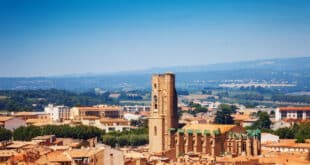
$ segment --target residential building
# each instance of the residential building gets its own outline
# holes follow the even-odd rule
[[[26,121],[21,118],[17,117],[9,116],[0,116],[0,127],[10,130],[13,130],[17,128],[22,126],[26,126]]]
[[[130,106],[126,105],[128,106],[123,106],[123,110],[129,112],[137,112],[146,111],[150,111],[150,106],[142,106],[138,105]]]
[[[129,113],[125,113],[124,115],[124,119],[129,120],[129,121],[132,120],[137,120],[141,119],[142,116],[140,115]]]
[[[44,108],[44,112],[50,115],[51,120],[57,122],[61,122],[67,120],[71,119],[70,118],[70,108],[66,106],[55,106],[52,104],[50,104]]]
[[[306,107],[280,107],[276,109],[275,115],[275,119],[276,121],[281,120],[293,119],[294,120],[310,120],[310,106]]]
[[[266,143],[262,145],[262,148],[265,150],[271,151],[284,152],[301,152],[310,153],[310,143],[306,142],[307,143],[297,143],[295,139],[281,139],[277,142],[271,143]]]
[[[79,120],[85,118],[89,117],[87,116],[92,116],[100,118],[121,118],[122,116],[122,108],[118,106],[99,105],[91,107],[74,107],[71,109],[71,113],[70,118],[74,120]]]
[[[120,118],[99,118],[95,116],[90,116],[86,117],[82,117],[84,118],[80,120],[81,124],[90,126],[94,126],[103,130],[105,130],[105,132],[115,131],[119,131],[121,132],[125,130],[129,130],[131,128],[130,126],[130,122],[124,119]]]
[[[50,120],[50,118],[49,114],[48,114],[44,112],[28,112],[24,111],[22,112],[17,112],[13,114],[13,116],[21,118],[26,121],[26,120],[31,119],[35,119]]]
[[[273,134],[267,133],[261,133],[261,144],[271,143],[275,143],[279,142],[280,139],[279,136]]]

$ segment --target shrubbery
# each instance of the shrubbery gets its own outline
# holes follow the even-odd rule
[[[10,140],[12,136],[12,132],[11,131],[4,128],[0,128],[0,141],[5,141]]]
[[[47,125],[42,127],[34,126],[20,127],[15,130],[14,130],[13,134],[14,140],[22,140],[27,141],[37,136],[46,135],[54,135],[57,137],[64,137],[82,139],[88,139],[93,137],[97,137],[99,139],[104,132],[98,128],[90,126],[79,125],[79,126],[59,125]]]
[[[129,130],[131,131],[115,132],[111,132],[104,135],[103,136],[102,138],[103,142],[104,143],[113,147],[117,146],[137,146],[141,145],[148,144],[148,135],[147,128],[139,128],[141,129]]]

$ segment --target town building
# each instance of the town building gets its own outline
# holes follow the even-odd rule
[[[152,78],[152,98],[151,111],[149,119],[149,151],[151,155],[168,157],[168,159],[175,159],[180,156],[196,154],[202,156],[209,156],[214,159],[218,156],[221,156],[227,154],[234,156],[239,156],[243,154],[250,156],[255,156],[259,155],[261,151],[260,144],[260,131],[258,130],[246,131],[243,127],[234,125],[204,124],[188,124],[182,127],[178,124],[177,105],[177,96],[175,88],[175,76],[171,73],[155,75]]]
[[[94,126],[103,130],[105,130],[105,132],[118,131],[123,132],[121,131],[130,130],[131,126],[130,125],[130,121],[120,118],[99,118],[95,116],[87,116],[89,117],[84,117],[80,120],[81,124],[90,126]]]
[[[310,106],[306,107],[278,107],[276,110],[275,115],[275,119],[276,121],[281,120],[293,119],[294,120],[310,120]]]
[[[44,112],[50,115],[51,120],[57,122],[61,122],[67,120],[71,119],[70,118],[70,108],[66,106],[55,106],[52,104],[50,104],[44,108]]]
[[[239,124],[240,125],[244,127],[248,127],[253,125],[258,119],[254,117],[249,114],[240,114],[236,113],[238,114],[233,114],[232,116],[234,120],[234,122]]]
[[[35,119],[50,120],[50,118],[49,114],[48,114],[44,112],[28,112],[24,111],[22,112],[17,112],[12,115],[13,116],[18,117],[26,121],[26,120],[31,119]]]
[[[123,106],[123,110],[129,112],[137,112],[146,111],[150,111],[150,106],[145,106],[137,105],[131,106],[125,105],[127,106]]]
[[[12,131],[13,130],[17,128],[22,126],[26,126],[26,121],[18,117],[8,116],[0,116],[0,127],[7,129]]]
[[[123,118],[129,121],[134,120],[139,120],[143,117],[141,115],[129,113],[125,113],[123,116],[125,117]]]
[[[262,148],[265,150],[271,151],[282,152],[299,152],[310,153],[310,145],[309,141],[306,141],[306,143],[297,143],[295,139],[280,139],[279,141],[275,142],[273,142],[262,144]]]
[[[279,142],[280,139],[279,136],[269,133],[261,133],[261,144],[271,143],[275,143]]]
[[[95,106],[89,107],[73,107],[71,110],[70,119],[77,120],[78,120],[92,116],[100,118],[121,118],[122,116],[122,108],[118,106],[99,105]]]

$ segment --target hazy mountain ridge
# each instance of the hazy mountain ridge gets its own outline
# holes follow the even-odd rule
[[[125,88],[145,88],[149,87],[151,74],[171,71],[177,74],[177,84],[184,84],[196,80],[201,80],[208,81],[212,80],[216,81],[231,80],[255,80],[259,81],[264,80],[270,81],[272,80],[294,82],[307,88],[310,84],[310,57],[303,57],[301,58],[271,59],[228,63],[216,64],[201,66],[183,66],[160,68],[153,68],[146,70],[124,72],[104,74],[74,74],[66,76],[48,77],[35,77],[25,78],[21,77],[15,78],[0,78],[0,89],[48,89],[53,88],[57,89],[82,90],[98,87],[106,89]]]

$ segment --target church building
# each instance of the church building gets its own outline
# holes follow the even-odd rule
[[[180,127],[178,123],[177,106],[177,95],[175,87],[175,76],[172,72],[163,74],[153,75],[152,80],[152,97],[151,110],[149,120],[149,151],[151,155],[160,155],[169,157],[172,159],[185,155],[191,155],[195,154],[201,156],[207,156],[215,158],[217,156],[227,155],[238,156],[242,155],[251,156],[255,156],[259,155],[261,151],[260,140],[260,131],[256,130],[246,131],[243,127],[235,125],[209,124],[188,124],[182,127]]]

